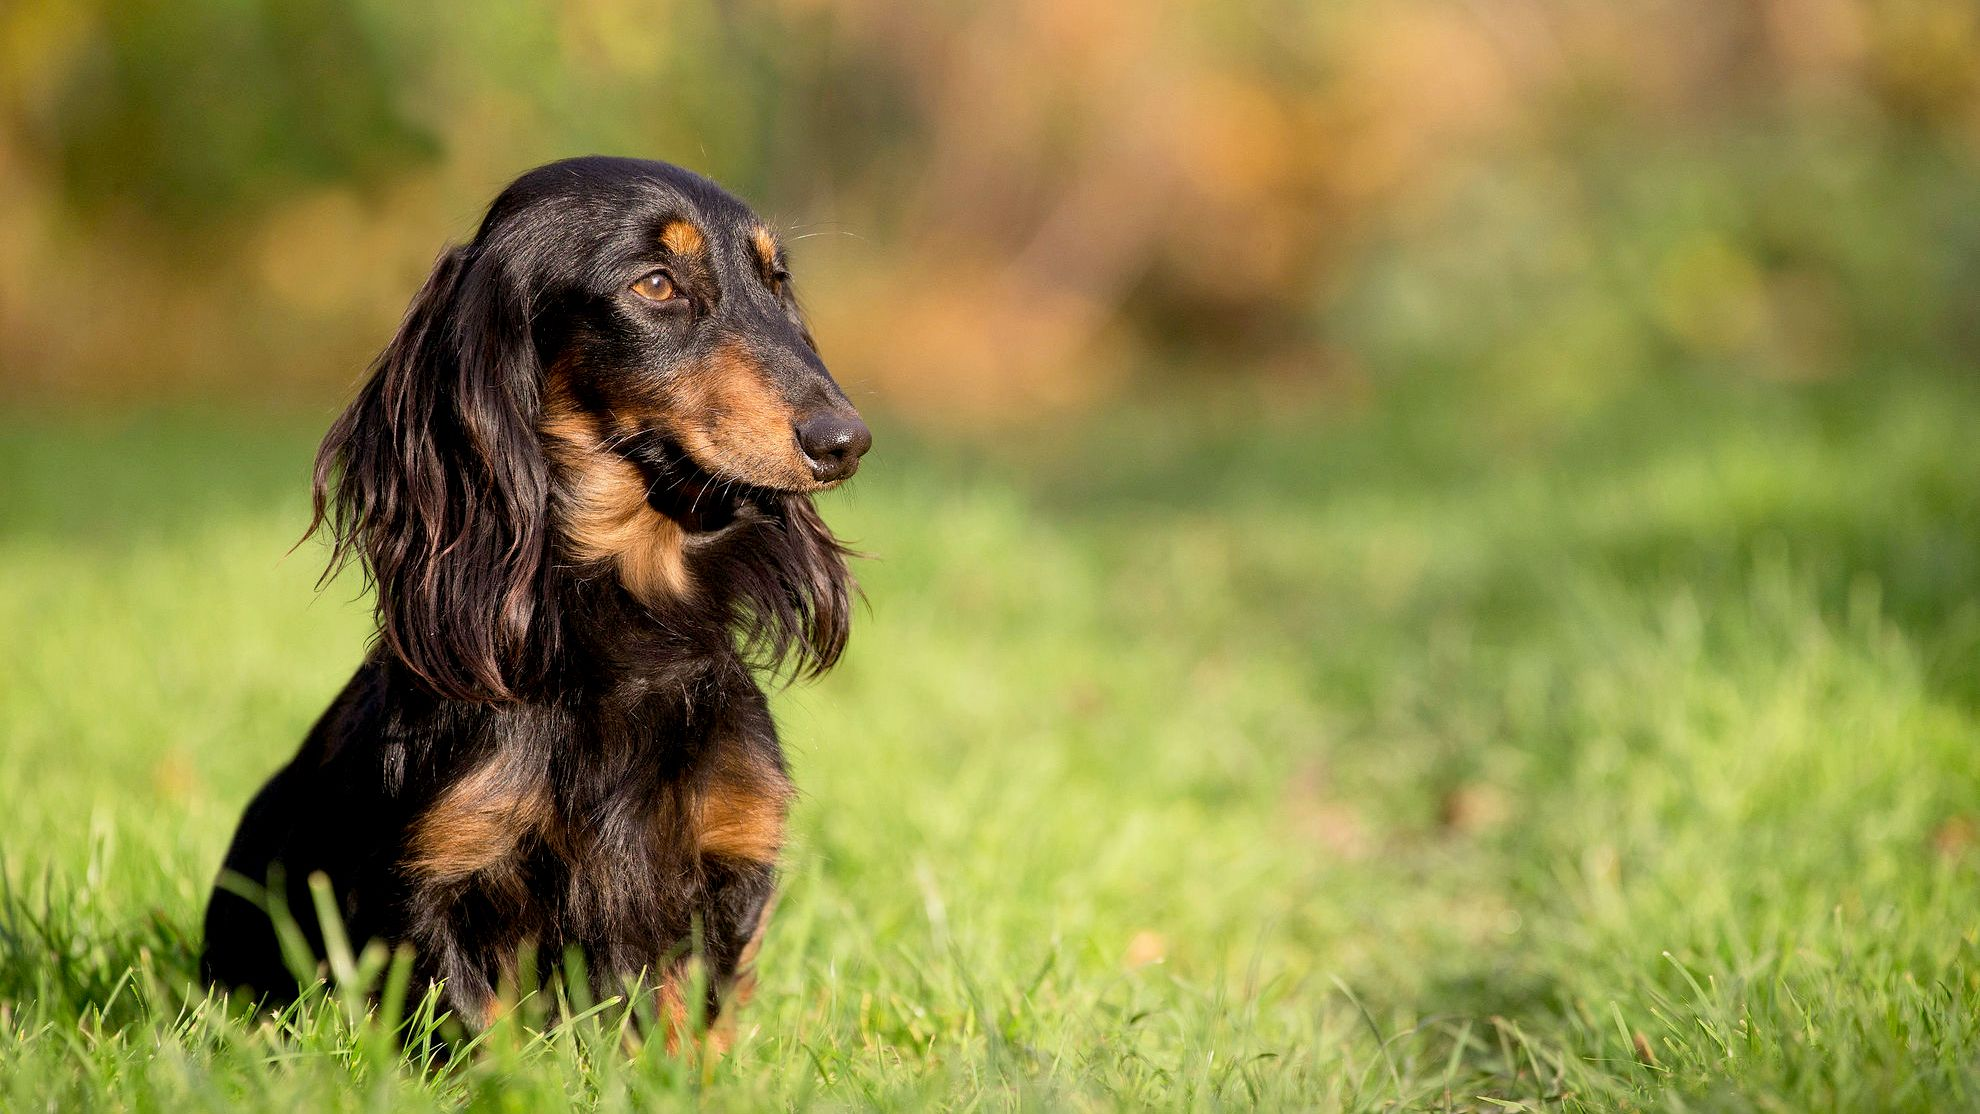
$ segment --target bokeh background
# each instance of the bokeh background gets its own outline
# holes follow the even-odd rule
[[[466,236],[480,207],[519,169],[576,152],[630,153],[675,160],[725,181],[781,223],[796,244],[801,284],[835,367],[862,398],[930,421],[1089,407],[1164,379],[1270,378],[1274,390],[1364,398],[1413,375],[1479,394],[1491,408],[1571,420],[1647,378],[1681,373],[1791,380],[1874,373],[1892,363],[1970,363],[1979,348],[1980,12],[1962,0],[1399,0],[1337,3],[1051,2],[924,4],[879,0],[734,5],[587,0],[558,4],[13,0],[0,15],[0,368],[10,398],[222,397],[318,406],[340,399],[445,240]]]
[[[1980,1107],[1980,147],[1980,9],[1970,0],[1124,0],[435,3],[359,0],[0,0],[0,1109],[608,1109],[1963,1109]],[[244,801],[293,748],[363,654],[371,617],[355,576],[318,590],[321,547],[302,544],[312,448],[438,254],[520,170],[589,151],[668,158],[723,180],[782,228],[827,361],[877,432],[863,472],[820,509],[853,545],[869,603],[835,672],[773,698],[799,786],[783,894],[737,1052],[705,1073],[577,1027],[499,1029],[475,1056],[411,1071],[355,993],[265,1025],[230,1020],[192,978],[202,903]]]

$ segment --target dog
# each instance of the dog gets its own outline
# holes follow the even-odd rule
[[[412,946],[415,986],[441,985],[441,1004],[471,1030],[492,1022],[519,976],[519,956],[581,956],[593,994],[650,993],[673,1028],[688,1021],[690,987],[704,987],[703,1022],[747,998],[794,791],[759,676],[819,676],[841,657],[856,591],[844,550],[815,511],[811,497],[850,478],[871,444],[870,431],[827,370],[796,301],[783,247],[746,205],[707,178],[662,162],[586,156],[524,173],[493,201],[471,242],[445,252],[316,456],[312,526],[332,543],[326,581],[354,557],[375,592],[376,636],[365,659],[290,760],[247,806],[206,912],[201,972],[210,983],[282,1003],[299,990],[269,908],[286,907],[319,961],[326,953],[307,880],[326,876],[349,939]]]

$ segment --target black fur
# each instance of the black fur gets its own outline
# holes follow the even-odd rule
[[[548,960],[579,949],[600,993],[644,974],[650,987],[666,986],[698,939],[719,1009],[774,889],[774,862],[753,849],[757,827],[712,838],[710,807],[782,809],[785,765],[756,671],[824,672],[844,649],[853,589],[843,551],[810,505],[820,467],[792,427],[820,412],[865,431],[823,366],[793,302],[781,256],[764,256],[755,216],[711,182],[662,163],[594,158],[555,163],[519,178],[492,206],[473,241],[442,256],[356,398],[329,431],[315,466],[316,522],[334,543],[331,570],[355,557],[375,589],[378,636],[367,659],[287,764],[250,803],[222,869],[250,886],[270,880],[321,955],[306,879],[327,874],[352,939],[411,943],[421,979],[445,981],[445,1001],[469,1022],[481,1022],[523,947]],[[296,991],[267,913],[223,883],[208,908],[202,970],[209,980],[283,999]],[[578,557],[582,511],[605,475],[634,477],[635,544],[674,537],[686,591],[638,591],[609,554]],[[597,429],[595,451],[559,457],[546,428]],[[689,223],[705,250],[680,252],[660,246],[664,229]],[[628,286],[660,272],[678,297],[655,303]]]

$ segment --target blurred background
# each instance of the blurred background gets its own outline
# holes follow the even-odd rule
[[[1973,365],[1980,327],[1980,9],[1966,0],[1410,0],[1291,3],[813,0],[737,5],[645,0],[405,5],[378,0],[12,0],[0,8],[0,402],[220,399],[323,412],[346,394],[445,240],[465,238],[486,201],[521,169],[561,156],[601,151],[674,160],[730,184],[784,229],[831,365],[859,400],[924,423],[1033,418],[1198,382],[1357,406],[1411,381],[1474,401],[1473,415],[1526,435],[1575,420],[1662,375],[1798,380]]]

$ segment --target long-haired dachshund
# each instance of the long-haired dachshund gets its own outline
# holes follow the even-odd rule
[[[268,911],[242,894],[267,880],[322,956],[307,878],[327,875],[351,939],[411,944],[418,986],[444,980],[443,1004],[471,1026],[487,1023],[522,954],[583,956],[594,993],[652,992],[673,1024],[686,1018],[687,963],[706,963],[708,1019],[741,996],[771,896],[791,784],[757,671],[817,674],[832,666],[846,642],[853,585],[841,549],[810,500],[854,474],[871,435],[823,364],[796,303],[780,244],[745,205],[707,179],[664,163],[596,157],[553,163],[520,177],[493,202],[471,243],[445,252],[316,458],[314,523],[334,541],[331,571],[355,555],[375,588],[377,637],[368,656],[286,765],[248,805],[207,911],[202,971],[210,981],[284,1000],[297,991]]]

